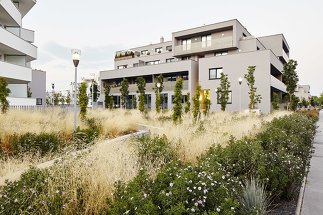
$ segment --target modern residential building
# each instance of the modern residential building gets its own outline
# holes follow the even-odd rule
[[[310,85],[298,85],[295,91],[295,96],[299,98],[300,100],[301,102],[303,98],[308,101],[310,101],[311,97],[310,90]]]
[[[0,0],[0,76],[5,78],[8,82],[11,93],[8,99],[11,105],[36,105],[36,99],[27,97],[27,84],[32,81],[32,75],[31,62],[37,58],[37,47],[32,44],[34,41],[34,31],[22,28],[22,19],[36,3],[36,0]]]
[[[220,73],[226,73],[231,83],[229,101],[226,109],[231,112],[236,112],[248,109],[249,99],[247,82],[244,78],[241,85],[237,81],[247,73],[248,66],[256,66],[255,77],[256,92],[262,96],[262,102],[257,106],[262,112],[267,113],[271,111],[271,103],[273,96],[273,91],[277,93],[281,100],[287,88],[282,81],[283,64],[289,60],[289,46],[284,36],[280,34],[256,38],[250,34],[247,30],[237,19],[227,21],[185,30],[172,33],[172,41],[165,42],[163,38],[156,44],[152,44],[123,51],[117,51],[114,61],[114,70],[100,71],[101,92],[104,92],[104,88],[107,84],[112,86],[111,93],[114,99],[115,106],[120,106],[120,85],[123,78],[127,78],[130,84],[129,88],[130,94],[128,108],[130,108],[134,97],[138,97],[135,79],[141,75],[146,81],[146,108],[155,109],[155,94],[154,89],[158,74],[163,74],[165,87],[162,93],[164,100],[163,109],[172,109],[175,82],[181,77],[184,81],[183,95],[190,91],[192,97],[198,84],[202,86],[201,101],[206,95],[211,101],[211,111],[220,111],[220,105],[217,98],[217,89],[220,85]],[[100,101],[104,101],[104,93],[101,93]],[[183,102],[187,99],[184,95]]]
[[[46,72],[41,70],[33,70],[32,73],[32,81],[28,83],[28,87],[30,88],[31,95],[31,99],[32,98],[36,99],[36,105],[46,105]]]

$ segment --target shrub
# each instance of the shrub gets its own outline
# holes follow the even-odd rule
[[[295,112],[302,113],[316,121],[320,120],[319,119],[319,111],[315,110],[298,110]]]

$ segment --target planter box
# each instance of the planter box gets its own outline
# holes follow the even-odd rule
[[[119,61],[123,60],[130,59],[134,58],[134,56],[124,56],[126,57],[115,58],[114,61]]]

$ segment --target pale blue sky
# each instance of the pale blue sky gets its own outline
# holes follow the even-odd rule
[[[323,92],[323,61],[322,57],[323,45],[323,0],[317,0],[228,0],[208,0],[198,1],[188,0],[184,1],[166,0],[162,1],[148,0],[122,0],[118,1],[104,0],[37,0],[37,4],[23,20],[24,27],[35,30],[35,45],[39,47],[38,52],[38,60],[33,62],[33,67],[47,71],[47,89],[53,81],[59,90],[67,89],[69,84],[74,78],[73,65],[71,59],[70,49],[79,47],[82,51],[82,57],[79,69],[79,77],[87,77],[93,72],[98,75],[99,70],[113,69],[113,58],[115,51],[158,42],[160,37],[164,36],[166,40],[171,40],[171,32],[232,19],[237,19],[255,36],[262,36],[281,33],[285,35],[291,49],[291,57],[299,62],[298,71],[301,84],[311,84],[312,94],[317,95]]]

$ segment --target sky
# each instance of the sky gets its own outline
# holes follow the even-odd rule
[[[113,62],[115,51],[146,45],[152,43],[158,43],[162,35],[166,41],[171,40],[172,32],[237,18],[248,30],[255,37],[283,33],[290,47],[290,58],[298,61],[297,70],[301,84],[311,84],[311,95],[318,95],[323,92],[323,30],[322,26],[323,16],[323,0],[315,0],[205,0],[201,1],[187,0],[165,0],[161,1],[149,0],[121,0],[117,1],[107,0],[38,0],[36,4],[23,20],[23,28],[35,30],[35,44],[38,48],[38,59],[31,64],[34,69],[40,69],[47,72],[47,89],[51,89],[51,83],[55,83],[55,89],[60,90],[69,89],[69,84],[74,81],[74,70],[71,57],[71,49],[76,48],[83,50],[78,73],[79,81],[82,77],[89,78],[92,72],[99,76],[99,71],[113,69]]]

